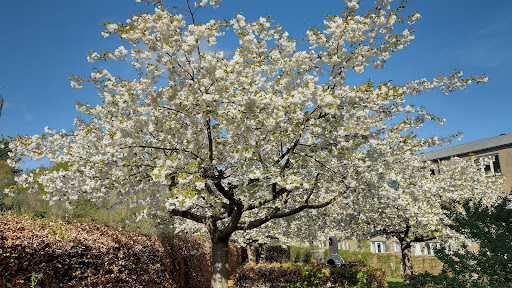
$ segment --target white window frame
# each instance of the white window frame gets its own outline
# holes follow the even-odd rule
[[[479,162],[481,158],[493,157],[491,163],[487,164],[484,163],[483,167],[481,168],[481,172],[485,175],[487,176],[492,175],[502,175],[502,172],[501,165],[499,157],[499,153],[493,153],[495,154],[484,155],[477,158],[477,159]],[[496,160],[499,168],[499,172],[495,172],[494,165],[494,163]],[[486,167],[489,166],[489,171],[487,172],[485,171],[485,167]]]
[[[400,242],[394,242],[394,251],[397,252],[401,252],[401,246]]]
[[[419,256],[423,254],[422,253],[421,248],[419,243],[414,243],[414,254],[415,256]]]
[[[434,250],[440,248],[440,243],[436,242],[426,242],[424,245],[424,255],[435,255],[434,252]]]
[[[383,241],[372,241],[371,244],[371,249],[372,253],[385,253],[386,251],[386,243]],[[380,250],[379,252],[379,248],[380,246]]]

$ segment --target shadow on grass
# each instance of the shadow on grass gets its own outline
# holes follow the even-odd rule
[[[405,287],[402,279],[394,278],[387,277],[386,280],[388,284],[388,288],[401,288]]]

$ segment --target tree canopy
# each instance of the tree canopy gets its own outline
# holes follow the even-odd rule
[[[189,232],[207,232],[213,244],[213,287],[226,287],[227,242],[235,233],[262,227],[270,221],[329,206],[352,191],[360,191],[373,198],[372,190],[357,190],[358,186],[382,167],[382,154],[372,152],[377,147],[392,154],[402,153],[402,143],[412,143],[419,149],[441,144],[445,139],[434,137],[422,139],[412,131],[427,121],[443,122],[422,108],[406,104],[406,98],[438,87],[447,93],[473,82],[487,82],[487,77],[464,77],[460,71],[430,80],[412,80],[404,84],[366,82],[359,86],[348,86],[345,77],[351,73],[362,73],[368,68],[382,69],[394,53],[405,48],[415,37],[411,27],[420,17],[419,13],[406,14],[404,1],[376,0],[374,8],[360,13],[357,0],[351,0],[339,14],[327,16],[323,28],[311,27],[304,39],[293,37],[268,16],[249,21],[240,13],[229,19],[213,19],[204,23],[197,21],[197,14],[208,5],[218,6],[220,0],[184,1],[178,5],[146,0],[156,6],[154,12],[132,16],[124,23],[106,23],[105,37],[116,35],[127,43],[128,49],[121,45],[115,51],[89,52],[88,61],[130,61],[138,77],[131,80],[112,75],[107,69],[97,67],[89,77],[73,76],[71,84],[75,89],[87,84],[96,85],[102,103],[94,106],[78,102],[77,108],[85,117],[76,119],[74,130],[60,132],[46,128],[43,135],[17,136],[11,145],[15,159],[11,164],[17,166],[24,157],[35,159],[46,157],[54,163],[69,162],[69,169],[22,175],[16,179],[22,186],[32,186],[37,182],[44,184],[49,202],[73,200],[83,196],[97,202],[114,193],[119,202],[146,207],[148,212],[169,216],[176,227]],[[222,39],[237,39],[239,45],[230,52],[213,49]],[[366,170],[370,162],[377,169]]]

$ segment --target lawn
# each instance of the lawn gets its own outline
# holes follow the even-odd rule
[[[386,279],[389,288],[403,288],[404,286],[403,280],[398,278],[393,278],[390,277],[386,278]]]

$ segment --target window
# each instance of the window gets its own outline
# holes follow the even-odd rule
[[[434,250],[440,248],[440,244],[436,242],[426,242],[424,246],[424,255],[434,255]]]
[[[477,158],[477,160],[484,160],[483,165],[482,172],[486,174],[487,175],[491,175],[496,174],[500,175],[502,172],[501,173],[501,168],[499,160],[499,155],[497,154],[490,154],[492,155],[488,155],[482,156]],[[492,159],[485,159],[489,157]]]
[[[419,243],[414,243],[414,255],[417,256],[422,255],[420,245]]]
[[[401,246],[399,242],[394,242],[394,249],[395,247],[394,251],[397,252],[401,252]]]
[[[386,247],[385,242],[379,241],[372,241],[371,244],[371,251],[374,253],[382,253],[386,252]]]

